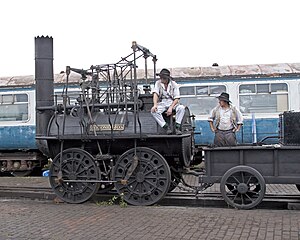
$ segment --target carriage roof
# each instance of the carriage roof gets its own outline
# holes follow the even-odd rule
[[[169,68],[171,72],[172,77],[177,78],[194,78],[203,79],[211,78],[215,79],[220,78],[237,78],[270,77],[268,78],[277,77],[291,77],[300,76],[300,63],[281,63],[277,64],[265,64],[243,65],[228,65],[224,66],[202,67],[191,67],[173,68]],[[26,76],[18,76],[0,77],[0,87],[5,87],[30,86],[34,85],[35,81],[34,75],[28,75]],[[66,73],[54,74],[54,82],[57,84],[63,84],[66,80]],[[81,77],[81,75],[72,71],[69,77],[69,83],[78,83]],[[143,69],[137,69],[137,78],[141,80],[145,79],[145,74]],[[150,69],[148,72],[148,79],[153,80],[154,76],[154,72]]]

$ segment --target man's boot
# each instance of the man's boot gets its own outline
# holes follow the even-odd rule
[[[181,127],[181,124],[176,123],[176,126],[175,131],[176,135],[181,135],[182,133],[181,129],[180,131]]]
[[[166,134],[168,135],[171,135],[172,133],[172,131],[167,123],[164,123],[166,124],[162,127],[166,130]]]

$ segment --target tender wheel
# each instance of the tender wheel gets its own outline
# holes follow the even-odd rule
[[[143,147],[136,148],[137,165],[133,168],[131,167],[134,161],[135,149],[131,149],[121,155],[117,162],[113,171],[113,178],[116,182],[115,187],[119,194],[124,194],[124,200],[130,204],[135,205],[151,205],[162,199],[169,190],[171,179],[171,174],[167,161],[157,152],[149,148]],[[127,184],[122,184],[121,180],[128,178]],[[131,175],[129,171],[133,171]]]
[[[253,168],[246,166],[237,166],[228,170],[224,175],[221,180],[220,187],[221,193],[224,199],[227,203],[233,207],[240,209],[250,209],[255,207],[261,202],[264,197],[265,192],[266,188],[265,181],[261,174]]]
[[[98,180],[99,173],[95,162],[93,157],[87,152],[83,150],[75,148],[71,148],[63,151],[62,154],[62,161],[60,164],[60,153],[55,157],[51,165],[50,170],[49,178],[51,186],[57,196],[64,201],[70,203],[81,203],[86,201],[99,189],[99,184],[91,181]],[[83,182],[66,182],[66,180],[80,180]]]

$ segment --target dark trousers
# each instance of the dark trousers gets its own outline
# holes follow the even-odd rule
[[[231,130],[225,130],[227,131],[220,130],[216,130],[215,135],[214,142],[214,146],[218,147],[229,146],[236,146],[237,142],[235,133]]]

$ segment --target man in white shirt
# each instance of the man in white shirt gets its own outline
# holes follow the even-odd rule
[[[229,94],[224,92],[218,97],[219,101],[219,105],[214,108],[211,112],[210,116],[208,120],[210,125],[211,131],[215,133],[214,146],[233,146],[237,145],[235,133],[239,131],[243,123],[243,118],[241,113],[236,107],[232,105],[229,99]]]
[[[153,116],[157,122],[161,127],[165,129],[167,134],[172,134],[172,131],[163,117],[162,113],[166,111],[166,116],[170,116],[172,113],[174,109],[176,113],[175,117],[176,121],[175,131],[177,135],[182,134],[181,129],[181,125],[182,121],[185,111],[185,107],[179,104],[180,95],[179,90],[178,84],[171,79],[173,79],[170,75],[170,71],[167,69],[162,69],[157,75],[161,78],[156,81],[153,91],[153,107],[151,108],[151,112]]]

